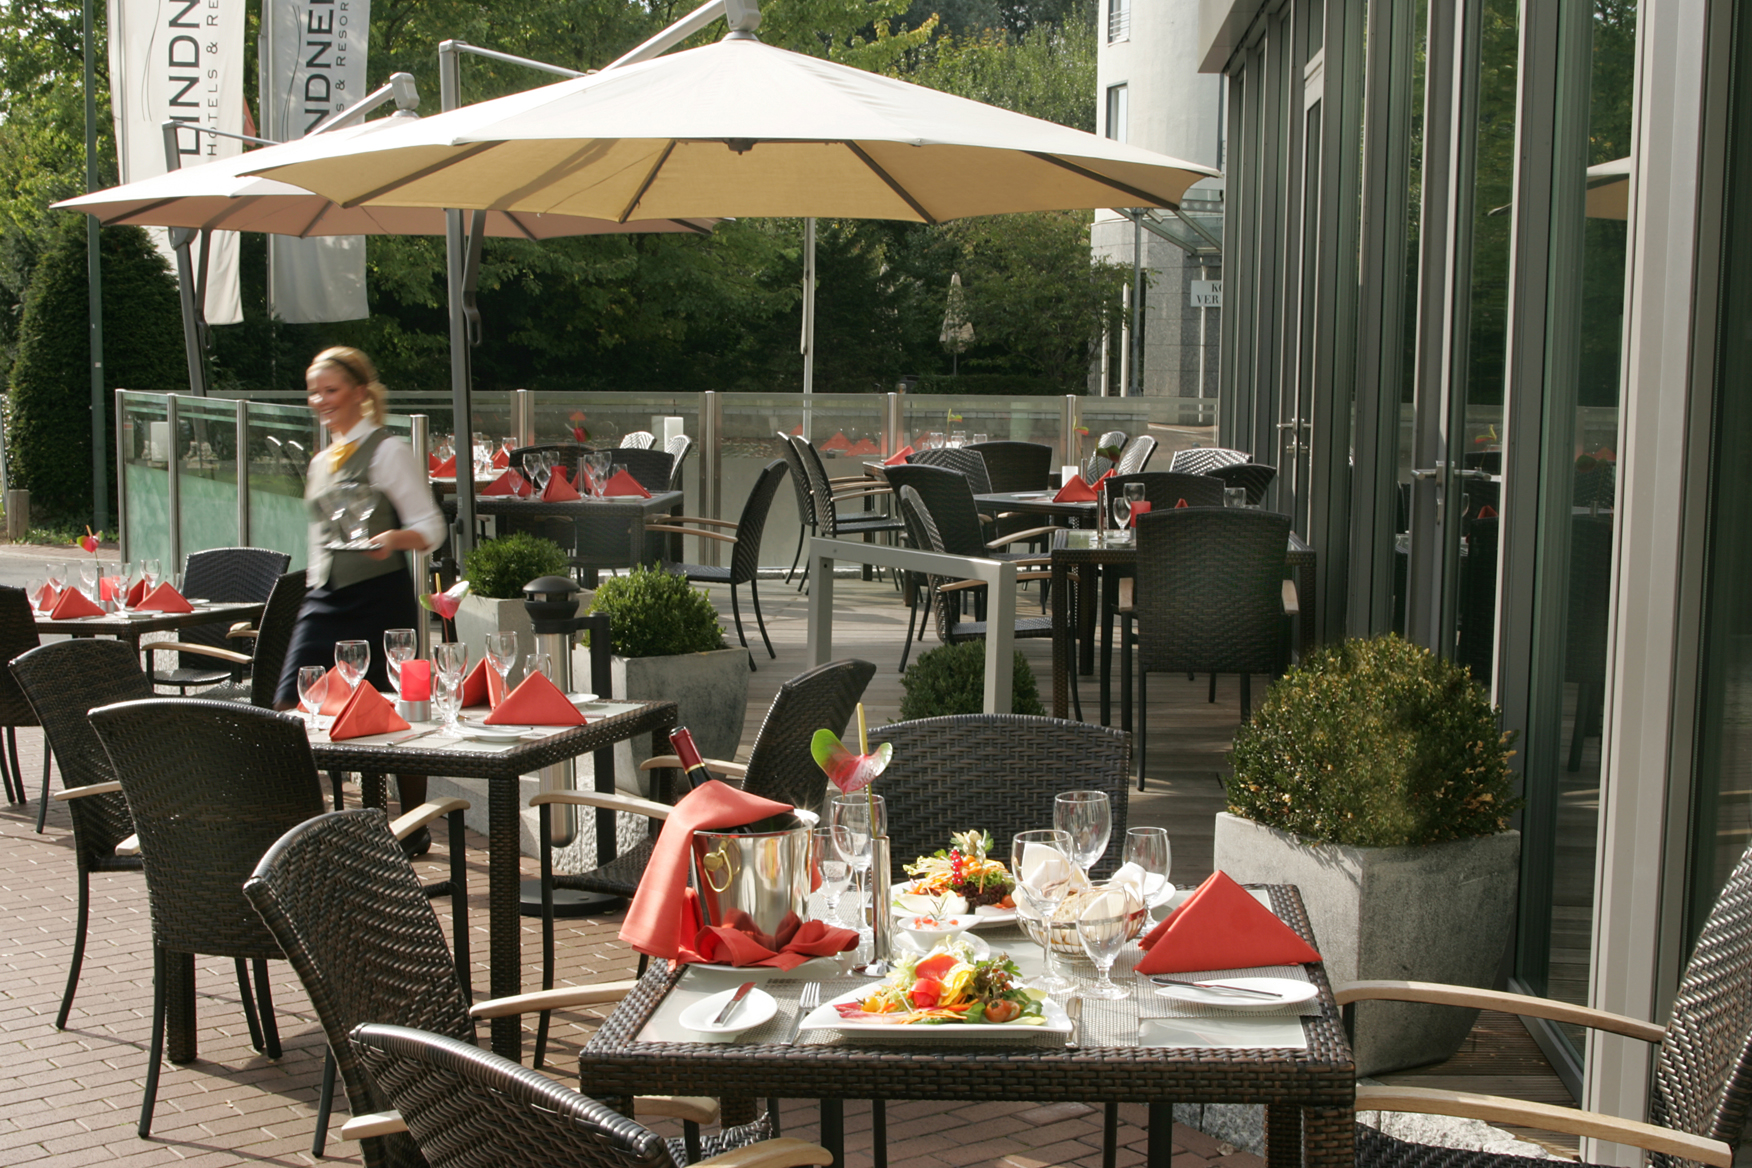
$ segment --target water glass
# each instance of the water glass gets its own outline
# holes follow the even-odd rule
[[[1086,872],[1096,864],[1105,852],[1111,837],[1112,823],[1111,805],[1105,791],[1071,791],[1056,794],[1054,805],[1054,827],[1067,834],[1071,842],[1070,853],[1079,867]]]
[[[1016,889],[1023,903],[1041,923],[1038,939],[1043,949],[1046,973],[1039,984],[1050,994],[1065,994],[1075,987],[1058,972],[1051,943],[1051,923],[1058,908],[1069,894],[1072,884],[1072,839],[1063,829],[1021,831],[1013,838],[1011,871],[1017,882]]]
[[[1142,893],[1146,909],[1152,909],[1169,899],[1173,890],[1167,879],[1171,869],[1171,844],[1166,830],[1159,827],[1135,827],[1128,829],[1123,850],[1123,862],[1137,867],[1143,872]]]
[[[458,724],[458,718],[461,706],[462,685],[460,677],[446,677],[441,671],[433,678],[431,690],[431,701],[436,720],[448,733],[454,735],[454,729]]]
[[[523,454],[521,461],[524,477],[539,490],[545,489],[547,475],[542,456],[540,452],[531,452]]]
[[[1114,530],[1121,531],[1126,529],[1129,523],[1132,509],[1132,499],[1122,491],[1115,491],[1110,486],[1106,490],[1110,503],[1110,509]]]
[[[96,601],[100,598],[97,588],[100,572],[98,563],[94,560],[86,560],[79,563],[79,572],[82,592],[90,599]]]
[[[816,827],[811,834],[811,857],[812,869],[819,882],[818,889],[827,899],[825,922],[834,925],[841,923],[839,916],[840,901],[849,884],[850,868],[835,840],[834,827]]]
[[[297,681],[299,703],[305,712],[308,726],[315,730],[317,713],[326,699],[329,685],[328,672],[323,666],[300,666]]]
[[[399,693],[401,667],[403,663],[414,658],[417,646],[417,634],[415,629],[408,628],[386,630],[384,636],[384,645],[386,666],[393,686]]]
[[[1245,508],[1247,504],[1247,493],[1245,487],[1225,487],[1223,491],[1224,503],[1225,508]]]
[[[157,587],[162,577],[161,561],[156,558],[148,558],[140,561],[141,566],[140,570],[146,586],[145,590],[148,594]],[[51,582],[59,591],[59,584],[55,578],[51,577]]]
[[[967,443],[967,432],[960,430],[953,430],[949,436],[948,446],[952,448],[959,448],[964,447]]]
[[[486,640],[486,651],[490,665],[498,674],[502,682],[506,680],[512,667],[516,662],[518,651],[518,634],[514,631],[501,631],[488,633]]]
[[[524,678],[539,673],[550,681],[554,681],[554,668],[552,656],[538,647],[525,658]]]
[[[874,837],[886,835],[886,806],[883,797],[860,792],[836,796],[829,807],[829,820],[836,847],[847,862],[856,877],[860,907],[870,901],[872,854],[871,842]],[[887,906],[869,905],[872,912],[889,911]],[[860,935],[871,931],[866,921],[860,928]]]
[[[1129,937],[1133,917],[1142,909],[1142,903],[1134,886],[1128,883],[1108,886],[1096,892],[1076,921],[1076,933],[1084,950],[1100,972],[1097,984],[1082,991],[1086,997],[1108,1000],[1125,999],[1130,992],[1111,981],[1111,967]]]
[[[44,565],[45,578],[48,585],[58,594],[63,588],[65,579],[63,566],[51,562]]]
[[[974,445],[980,445],[989,441],[989,435],[985,433],[980,433],[976,432],[971,435],[971,443]]]
[[[370,654],[369,642],[364,640],[345,640],[335,642],[335,663],[341,677],[355,692],[369,668]]]
[[[452,680],[460,680],[467,663],[466,645],[460,642],[440,642],[433,646],[432,657],[435,672],[441,678]]]

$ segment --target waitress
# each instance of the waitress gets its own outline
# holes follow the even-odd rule
[[[379,691],[388,688],[382,636],[387,629],[417,627],[420,614],[405,552],[436,550],[446,537],[446,524],[410,448],[382,427],[387,415],[387,394],[368,355],[352,347],[330,347],[316,356],[306,374],[310,406],[331,437],[331,445],[314,456],[308,469],[305,497],[310,518],[307,580],[309,591],[297,619],[276,692],[276,709],[296,707],[298,669],[309,665],[333,666],[336,641],[364,640],[372,647],[367,677]],[[332,550],[331,492],[344,484],[355,491],[360,483],[370,490],[375,505],[368,524],[369,550]],[[399,776],[397,785],[404,810],[424,801],[425,777]]]

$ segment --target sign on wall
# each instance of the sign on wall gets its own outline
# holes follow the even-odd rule
[[[1222,308],[1222,280],[1192,280],[1190,284],[1189,298],[1191,306],[1197,308]]]

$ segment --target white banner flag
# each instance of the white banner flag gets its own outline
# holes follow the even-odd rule
[[[265,0],[259,54],[265,136],[282,142],[302,137],[323,120],[368,95],[366,73],[370,0]],[[366,243],[362,236],[300,238],[275,235],[269,236],[269,309],[288,323],[309,323],[366,318],[369,314],[365,283]]]
[[[241,132],[244,112],[243,77],[244,0],[107,0],[110,82],[121,181],[127,183],[163,174],[168,168],[161,125],[169,119],[233,133]],[[238,242],[235,232],[215,232],[208,255],[205,315],[209,324],[232,324],[242,320],[238,286]],[[236,140],[184,131],[179,136],[180,164],[189,167],[238,153],[243,145]],[[155,243],[175,267],[175,258],[163,229],[152,229]],[[198,243],[191,250],[198,266]]]

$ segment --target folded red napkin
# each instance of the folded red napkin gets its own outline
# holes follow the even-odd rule
[[[851,446],[847,453],[853,456],[867,456],[879,454],[879,447],[868,438],[863,438]]]
[[[1094,490],[1085,482],[1080,474],[1075,474],[1053,497],[1053,502],[1093,502],[1097,499]]]
[[[1139,942],[1147,952],[1135,969],[1142,974],[1176,973],[1317,962],[1321,956],[1267,908],[1226,874],[1217,870],[1178,909]]]
[[[464,679],[461,705],[466,708],[486,705],[496,708],[504,697],[503,680],[487,658],[482,657]]]
[[[61,620],[103,615],[103,610],[88,598],[77,587],[67,587],[61,594],[48,614],[51,619]]]
[[[691,952],[683,947],[681,960],[733,965],[739,967],[755,966],[792,970],[814,957],[829,956],[855,948],[858,943],[857,932],[830,926],[818,919],[802,923],[794,913],[788,913],[774,934],[766,934],[755,928],[752,919],[740,910],[732,909],[725,914],[724,925],[700,928],[696,934]]]
[[[580,498],[579,494],[557,468],[550,478],[541,495],[541,499],[546,502],[563,501],[574,501]]]
[[[1130,518],[1130,526],[1135,527],[1140,516],[1149,512],[1152,508],[1152,504],[1146,500],[1133,501]]]
[[[137,607],[146,594],[146,582],[142,579],[134,583],[127,593],[125,603],[129,607]]]
[[[410,725],[372,685],[368,680],[362,680],[334,721],[329,731],[330,741],[336,741],[409,729]]]
[[[164,582],[140,600],[136,607],[144,611],[159,611],[167,613],[186,613],[194,611],[193,606],[168,582]]]
[[[319,714],[325,716],[337,716],[350,701],[353,691],[342,677],[338,667],[331,667],[326,676],[327,686],[323,703],[318,710]]]
[[[492,467],[501,469],[507,468],[510,462],[508,449],[501,447],[493,456],[491,461]]]
[[[909,444],[890,457],[884,460],[883,465],[888,466],[904,465],[909,457],[914,451],[913,447]]]
[[[51,585],[44,584],[35,595],[34,600],[35,605],[39,610],[47,611],[53,608],[60,595]],[[143,583],[137,587],[143,587]]]
[[[455,476],[456,472],[456,464],[454,456],[439,461],[433,455],[433,463],[430,474],[435,477]]]
[[[661,959],[675,959],[681,954],[683,943],[695,939],[699,930],[697,910],[685,895],[693,832],[734,827],[793,810],[790,805],[746,793],[715,779],[692,790],[678,801],[664,824],[622,926],[619,938],[637,951]]]
[[[608,479],[604,494],[611,497],[635,497],[650,498],[650,493],[628,472],[624,470]]]
[[[1186,508],[1190,506],[1183,497],[1178,499],[1177,503],[1175,505],[1175,509]]]
[[[555,466],[552,471],[553,475],[560,477],[568,484],[573,483],[574,479],[572,471],[565,467],[561,466]]]
[[[820,449],[824,452],[842,452],[849,451],[851,445],[850,441],[842,431],[836,431],[833,437],[822,443]]]
[[[1498,518],[1498,513],[1494,507],[1486,503],[1478,512],[1476,518],[1480,520]]]
[[[429,473],[436,474],[441,461],[435,453],[429,453],[428,459],[429,469]]]
[[[120,576],[105,576],[100,579],[100,599],[107,602],[121,599],[125,591]]]
[[[572,726],[586,724],[586,719],[563,693],[543,674],[533,671],[509,694],[504,697],[484,720],[485,724],[502,725]]]
[[[529,489],[528,484],[516,470],[508,470],[479,493],[484,496],[505,496],[525,494]]]

